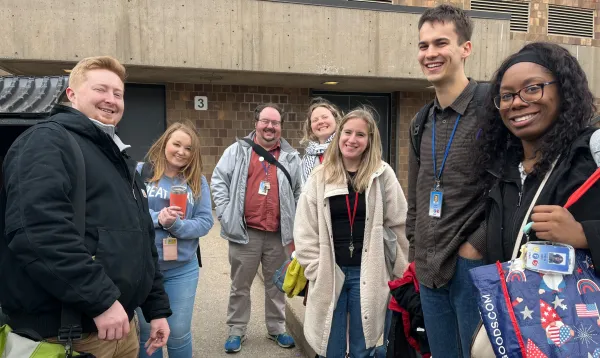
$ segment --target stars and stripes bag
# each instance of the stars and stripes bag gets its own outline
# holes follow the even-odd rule
[[[565,357],[600,358],[600,279],[595,275],[593,262],[588,250],[577,249],[575,270],[571,275],[551,274],[543,274],[525,269],[521,259],[515,259],[520,247],[523,228],[549,174],[547,174],[536,195],[523,222],[511,261],[483,266],[469,271],[473,281],[479,292],[480,299],[478,304],[491,349],[497,358],[560,358]],[[571,207],[600,177],[600,168],[568,199],[565,208]]]

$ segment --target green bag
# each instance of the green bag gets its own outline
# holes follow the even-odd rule
[[[67,356],[65,346],[57,343],[37,342],[21,336],[12,332],[12,329],[7,325],[0,326],[0,356],[3,358],[66,358]],[[92,357],[87,354],[83,355],[76,352],[72,352],[72,357]]]

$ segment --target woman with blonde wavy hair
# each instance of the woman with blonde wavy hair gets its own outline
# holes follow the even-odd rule
[[[313,169],[323,161],[324,154],[334,135],[342,115],[341,111],[334,105],[325,99],[320,97],[316,97],[311,101],[303,127],[304,136],[299,143],[307,146],[302,161],[302,183],[305,183]]]
[[[345,115],[326,153],[324,163],[312,172],[300,197],[296,214],[294,232],[297,260],[305,269],[304,273],[310,284],[305,316],[304,335],[311,346],[320,356],[333,357],[344,357],[346,352],[346,334],[349,315],[349,352],[351,357],[369,357],[383,333],[389,292],[388,281],[402,275],[407,264],[408,242],[404,233],[407,208],[406,200],[395,174],[389,165],[382,160],[381,138],[375,121],[371,112],[364,108],[358,108]]]
[[[210,193],[207,181],[202,172],[202,163],[200,151],[200,141],[192,123],[174,123],[166,131],[151,147],[146,157],[147,162],[138,164],[138,169],[146,183],[149,210],[154,222],[155,232],[155,242],[159,256],[159,265],[164,277],[164,284],[173,313],[168,319],[171,334],[167,343],[169,358],[192,358],[191,322],[200,266],[199,238],[206,235],[213,226],[213,222]],[[143,345],[151,335],[151,327],[144,319],[142,311],[138,308],[137,312],[140,318],[140,357],[147,357]],[[158,350],[151,357],[162,357],[162,351]]]

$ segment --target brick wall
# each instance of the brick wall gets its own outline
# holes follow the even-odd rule
[[[299,144],[302,137],[302,126],[310,100],[309,89],[305,88],[292,88],[222,85],[200,84],[168,83],[166,92],[167,110],[167,121],[169,125],[175,121],[190,120],[196,124],[201,140],[201,152],[203,160],[205,174],[209,180],[213,170],[224,150],[238,138],[245,136],[254,129],[253,111],[255,107],[264,102],[273,102],[281,105],[286,113],[285,120],[282,130],[282,136],[303,155],[303,147]],[[391,133],[398,133],[398,96],[392,99]],[[198,111],[193,108],[193,102],[194,96],[208,96],[208,111]],[[390,142],[391,150],[390,164],[397,163],[398,145],[404,145],[397,142],[395,134]]]
[[[400,92],[397,94],[399,111],[398,132],[398,157],[396,174],[404,191],[408,190],[408,155],[410,148],[409,130],[411,120],[421,107],[430,101],[435,97],[435,93],[432,91],[430,92]]]
[[[204,167],[204,172],[209,181],[215,166],[225,149],[234,142],[236,137],[240,138],[245,136],[254,129],[253,111],[260,103],[271,102],[279,104],[286,113],[281,136],[302,153],[302,149],[299,142],[302,137],[301,127],[309,101],[309,89],[301,88],[264,87],[248,86],[200,84],[168,83],[166,94],[168,124],[173,122],[187,119],[195,123],[200,135],[201,143],[201,151]],[[208,96],[208,110],[203,111],[194,110],[193,103],[194,96]]]
[[[560,44],[564,44],[590,46],[600,47],[600,0],[531,0],[530,13],[529,32],[525,33],[511,32],[511,39],[531,41],[548,41]],[[595,9],[595,39],[557,35],[547,35],[548,17],[548,4],[577,7],[580,8]]]

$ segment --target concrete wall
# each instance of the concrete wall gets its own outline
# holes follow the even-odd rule
[[[307,74],[326,74],[393,78],[422,79],[422,75],[415,58],[417,50],[417,25],[419,14],[365,10],[250,0],[130,0],[82,1],[54,0],[5,0],[0,3],[0,58],[8,60],[77,61],[84,57],[101,54],[114,55],[126,64],[151,66]],[[508,54],[509,48],[508,20],[475,19],[477,29],[474,40],[477,50],[468,66],[468,74],[477,79],[487,78],[497,67],[500,60]]]

